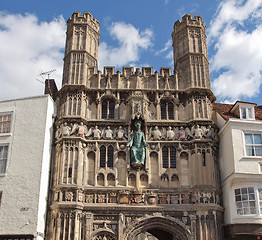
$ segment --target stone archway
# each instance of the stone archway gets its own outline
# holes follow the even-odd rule
[[[150,233],[154,236],[159,240],[192,240],[193,238],[191,233],[188,227],[179,220],[171,217],[169,216],[163,217],[165,216],[146,216],[148,217],[140,218],[138,219],[129,226],[126,230],[124,234],[124,240],[136,240],[138,235],[144,232]]]
[[[92,240],[116,240],[116,237],[114,233],[110,231],[106,231],[102,230],[100,231],[94,232],[93,235]]]

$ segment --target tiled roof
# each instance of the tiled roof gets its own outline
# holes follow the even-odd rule
[[[228,120],[230,118],[239,118],[239,117],[231,112],[230,111],[234,105],[232,104],[231,104],[213,103],[213,109],[217,112],[226,120]],[[255,112],[256,120],[262,120],[262,106],[256,105],[255,108]]]

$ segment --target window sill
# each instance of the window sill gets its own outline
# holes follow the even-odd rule
[[[0,173],[0,178],[3,177],[7,176],[6,175],[6,173]]]
[[[5,137],[12,136],[12,133],[0,133],[0,137]]]
[[[243,156],[241,160],[262,160],[262,156]]]

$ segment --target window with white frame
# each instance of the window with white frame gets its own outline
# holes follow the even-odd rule
[[[252,107],[248,106],[240,106],[240,119],[245,119],[250,120],[255,119],[254,109],[253,105]]]
[[[244,187],[246,188],[241,188],[235,189],[235,198],[237,213],[239,215],[243,215],[256,214],[256,208],[255,195],[254,188],[252,187]]]
[[[236,211],[237,215],[261,215],[262,213],[262,188],[258,187],[241,187],[243,188],[238,188],[234,189],[235,201],[236,207]]]
[[[0,146],[0,174],[2,174],[6,172],[7,159],[8,155],[8,145],[4,145]]]
[[[0,116],[0,134],[6,133],[10,133],[11,131],[11,117],[12,117],[11,113],[1,113]]]
[[[262,134],[258,133],[245,133],[245,144],[246,156],[262,156]]]

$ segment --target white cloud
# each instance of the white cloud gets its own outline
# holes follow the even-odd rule
[[[0,93],[1,99],[9,99],[43,94],[44,89],[44,85],[35,80],[37,78],[41,78],[37,76],[42,71],[57,69],[50,77],[55,79],[59,86],[61,85],[63,58],[64,53],[61,51],[64,47],[66,26],[65,21],[62,16],[49,22],[39,22],[36,16],[31,14],[22,15],[20,14],[11,14],[0,12],[0,67]]]
[[[261,16],[262,2],[261,0],[249,0],[245,1],[231,0],[226,0],[221,3],[208,31],[209,41],[214,44],[215,52],[210,61],[211,73],[217,76],[213,82],[213,89],[215,93],[219,98],[233,101],[237,99],[249,98],[259,94],[259,89],[262,83],[262,47],[261,43],[262,35],[262,20]]]
[[[167,5],[169,2],[169,0],[164,0],[164,4]]]
[[[156,51],[155,55],[158,55],[166,51],[172,47],[172,40],[170,39],[165,43],[164,48],[160,49],[162,50]]]
[[[127,65],[135,62],[139,60],[141,50],[145,50],[152,46],[153,32],[152,30],[147,28],[143,31],[139,31],[139,29],[136,29],[133,25],[122,22],[115,22],[110,26],[109,30],[112,37],[120,44],[116,47],[109,46],[106,42],[102,42],[99,47],[99,67],[100,69],[106,66],[115,66],[117,67]]]

